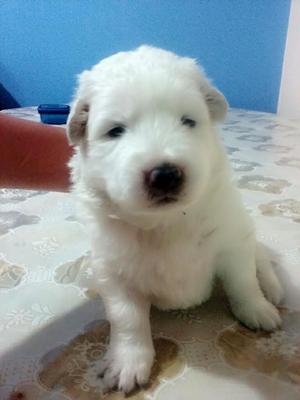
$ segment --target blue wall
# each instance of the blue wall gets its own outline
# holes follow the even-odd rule
[[[70,100],[75,82],[75,75],[84,69],[90,67],[100,59],[114,52],[132,48],[144,42],[174,50],[180,54],[195,57],[203,64],[209,76],[213,78],[217,86],[224,92],[232,106],[261,110],[276,111],[290,3],[290,0],[68,0],[9,0],[0,2],[0,81],[18,102],[24,106],[38,104],[44,102],[66,102]]]

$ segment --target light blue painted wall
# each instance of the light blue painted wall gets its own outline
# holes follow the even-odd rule
[[[8,0],[0,2],[0,82],[7,88],[20,104],[24,106],[48,102],[67,102],[71,97],[75,83],[75,75],[84,69],[91,66],[103,57],[120,50],[130,49],[142,43],[146,43],[163,47],[197,58],[203,65],[218,87],[224,92],[232,106],[261,110],[275,111],[278,97],[287,26],[291,0],[32,0]]]

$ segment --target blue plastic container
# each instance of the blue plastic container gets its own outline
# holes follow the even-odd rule
[[[42,104],[38,106],[38,111],[40,115],[41,121],[46,124],[54,124],[58,125],[62,124],[66,124],[67,119],[70,111],[70,106],[66,105],[56,104]]]

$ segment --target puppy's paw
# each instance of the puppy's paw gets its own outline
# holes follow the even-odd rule
[[[154,350],[151,348],[144,347],[137,345],[123,345],[121,346],[111,346],[104,357],[100,365],[99,374],[102,380],[102,386],[104,393],[114,388],[116,388],[125,393],[131,392],[135,387],[144,385],[148,382],[150,375],[154,357]]]
[[[281,318],[277,309],[269,302],[265,298],[261,298],[255,301],[235,307],[233,307],[233,311],[237,318],[243,323],[251,329],[262,329],[266,331],[273,331],[281,325]]]
[[[277,305],[281,302],[284,293],[281,285],[278,279],[274,276],[272,280],[271,278],[268,282],[264,282],[264,284],[262,287],[264,293],[267,299],[272,303],[276,305]]]
[[[257,259],[257,275],[260,286],[267,299],[272,303],[276,305],[280,303],[283,297],[284,292],[280,282],[277,276],[269,259],[267,258],[263,258],[261,259]]]

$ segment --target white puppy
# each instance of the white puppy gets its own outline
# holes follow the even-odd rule
[[[225,154],[218,138],[216,124],[224,119],[228,106],[223,95],[213,87],[194,61],[157,48],[143,46],[134,51],[119,53],[102,61],[90,70],[82,73],[68,123],[68,133],[71,143],[79,147],[71,163],[74,191],[87,211],[85,219],[92,235],[92,261],[96,276],[95,281],[103,298],[111,328],[110,345],[101,369],[104,387],[109,388],[116,386],[127,393],[137,385],[145,384],[149,377],[154,356],[149,319],[150,304],[163,309],[187,308],[201,303],[209,298],[215,277],[221,277],[235,316],[250,328],[275,329],[280,323],[279,313],[271,303],[278,303],[283,293],[269,261],[257,246],[253,224],[245,211],[238,193],[232,184]]]

